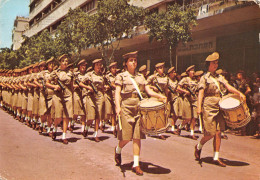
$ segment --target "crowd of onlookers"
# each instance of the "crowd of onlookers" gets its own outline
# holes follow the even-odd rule
[[[250,112],[251,116],[251,120],[247,126],[238,130],[237,130],[236,134],[239,135],[253,135],[257,138],[260,138],[260,80],[259,73],[255,72],[249,76],[246,75],[244,71],[240,70],[235,74],[230,73],[223,70],[222,74],[223,74],[230,84],[240,91],[246,95],[247,100],[246,102]]]

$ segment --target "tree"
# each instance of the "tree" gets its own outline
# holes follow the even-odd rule
[[[74,54],[76,55],[76,59],[79,60],[83,48],[84,49],[90,46],[91,42],[88,36],[87,35],[87,30],[88,26],[87,24],[89,20],[87,19],[89,18],[87,14],[79,8],[77,8],[74,10],[70,9],[69,12],[66,17],[58,27],[55,40],[55,45],[57,49],[57,53],[58,55],[67,54]]]
[[[18,60],[16,52],[8,48],[2,48],[0,54],[0,68],[11,69],[17,68],[19,64],[19,60]]]
[[[115,51],[118,49],[120,42],[123,38],[128,37],[133,33],[133,28],[141,24],[143,20],[145,14],[143,8],[138,7],[131,5],[129,5],[127,0],[98,0],[97,14],[90,16],[89,27],[91,38],[95,47],[97,47],[100,51],[104,60],[109,64],[113,59]]]
[[[165,41],[169,49],[170,55],[170,62],[171,66],[173,65],[171,52],[173,47],[176,55],[176,48],[179,43],[180,42],[187,43],[185,42],[191,41],[191,31],[192,27],[196,25],[196,13],[194,9],[188,8],[184,10],[181,10],[181,6],[177,5],[179,4],[175,4],[173,5],[167,6],[167,11],[163,12],[157,14],[157,13],[148,14],[146,17],[144,22],[146,27],[149,28],[149,38],[151,43],[154,40],[161,41]]]

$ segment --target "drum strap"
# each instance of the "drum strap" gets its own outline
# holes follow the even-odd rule
[[[129,77],[137,92],[141,100],[143,99],[142,95],[138,86],[135,80],[129,75]]]
[[[221,90],[218,82],[214,77],[210,76],[210,78],[214,83],[217,87],[220,92],[222,97],[224,96],[224,94]]]

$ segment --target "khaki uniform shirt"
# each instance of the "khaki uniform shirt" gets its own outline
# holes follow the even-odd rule
[[[155,85],[157,82],[160,88],[161,88],[162,92],[158,92],[164,94],[165,96],[167,91],[168,92],[169,79],[164,73],[161,77],[159,74],[160,73],[155,73],[157,74],[152,75],[149,77],[148,77],[147,81],[148,85],[156,86]]]
[[[58,70],[54,70],[50,75],[49,81],[54,81],[54,84],[58,85],[58,80],[60,81],[65,89],[64,91],[62,90],[61,90],[55,93],[59,97],[64,97],[64,98],[72,96],[72,91],[71,84],[73,76],[72,72],[67,70],[64,71],[60,69],[56,69]]]

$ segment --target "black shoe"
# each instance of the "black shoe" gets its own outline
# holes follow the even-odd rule
[[[227,135],[221,135],[222,140],[223,139],[226,139],[227,141],[228,137]]]
[[[198,150],[197,148],[197,144],[195,147],[195,153],[194,151],[195,158],[196,160],[200,160],[201,150],[202,149]]]
[[[54,140],[56,139],[56,132],[52,132],[52,137],[51,135],[53,141]]]
[[[82,133],[83,137],[87,137],[88,133],[88,131],[84,130]]]
[[[163,140],[166,140],[165,136],[161,135],[158,137]]]
[[[115,154],[114,159],[115,157],[116,166],[120,166],[121,164],[121,154],[117,154],[116,151],[116,146],[115,149]]]

